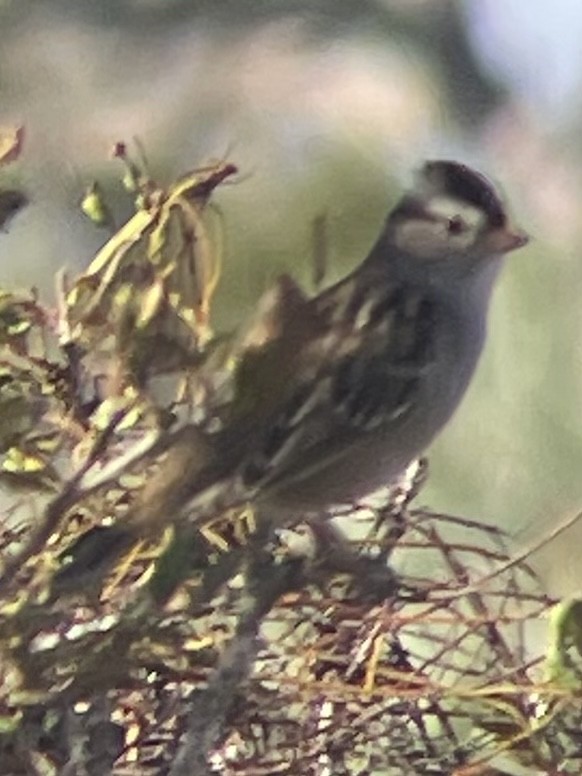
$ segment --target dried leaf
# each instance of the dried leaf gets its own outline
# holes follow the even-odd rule
[[[208,319],[211,299],[220,275],[218,256],[207,233],[202,213],[212,191],[223,179],[237,170],[233,165],[219,164],[188,175],[166,190],[151,190],[151,180],[144,195],[149,202],[149,207],[138,211],[104,246],[84,274],[80,276],[66,298],[68,330],[72,339],[86,348],[101,347],[105,337],[113,335],[117,352],[130,370],[162,371],[179,358],[194,354],[209,337]]]
[[[17,160],[21,153],[25,135],[25,131],[23,126],[11,128],[4,128],[0,127],[0,166],[7,165]]]
[[[110,210],[106,203],[102,189],[97,182],[93,182],[87,189],[81,201],[81,210],[95,225],[110,228],[114,228],[114,221]]]

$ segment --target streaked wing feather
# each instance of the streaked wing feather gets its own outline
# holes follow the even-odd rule
[[[246,484],[262,486],[285,477],[291,471],[333,456],[335,449],[345,450],[353,440],[379,427],[388,425],[409,412],[421,379],[431,367],[433,355],[432,322],[434,313],[431,303],[419,294],[403,294],[397,284],[371,282],[364,287],[348,279],[311,303],[309,313],[318,319],[319,333],[306,337],[291,352],[283,335],[272,351],[273,364],[285,364],[285,372],[291,377],[283,399],[279,393],[274,412],[264,411],[260,427],[250,430],[256,440],[256,452],[247,463],[243,474]],[[312,364],[317,364],[317,372],[313,372]]]

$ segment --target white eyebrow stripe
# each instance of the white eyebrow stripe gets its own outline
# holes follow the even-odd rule
[[[439,218],[446,219],[459,215],[469,227],[478,230],[484,226],[487,220],[487,217],[483,210],[470,204],[444,196],[435,196],[426,203],[427,210]]]

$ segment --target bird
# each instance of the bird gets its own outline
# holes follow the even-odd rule
[[[60,573],[62,579],[74,578],[87,565],[99,568],[124,552],[132,543],[158,529],[185,519],[201,521],[233,503],[250,501],[279,525],[321,514],[336,504],[353,503],[396,480],[411,462],[422,455],[452,417],[466,392],[485,344],[488,314],[494,286],[506,254],[524,246],[529,237],[512,223],[498,190],[485,175],[456,160],[425,161],[412,186],[389,213],[368,255],[350,274],[311,298],[289,276],[282,276],[261,301],[253,318],[234,337],[232,351],[236,364],[232,398],[215,433],[207,434],[191,424],[167,435],[160,464],[124,518],[112,526],[100,530],[93,545],[80,539],[81,553],[71,549],[70,562]]]

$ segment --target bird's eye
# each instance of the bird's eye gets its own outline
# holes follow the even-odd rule
[[[461,216],[457,215],[447,219],[447,230],[450,235],[457,235],[462,233],[467,230],[467,225]]]

